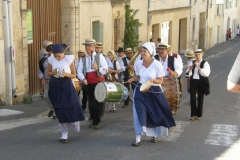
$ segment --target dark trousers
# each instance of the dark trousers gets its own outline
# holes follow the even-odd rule
[[[203,108],[204,94],[203,86],[201,80],[199,80],[191,79],[190,82],[190,93],[191,109],[191,117],[193,116],[202,117]],[[198,96],[196,99],[196,95],[198,92]],[[196,101],[197,98],[197,103]]]
[[[88,103],[90,113],[90,117],[91,116],[93,120],[93,124],[96,125],[100,122],[100,117],[99,113],[100,109],[100,103],[95,99],[95,95],[94,94],[95,88],[97,84],[97,83],[95,84],[88,84],[87,87]]]
[[[83,85],[82,84],[82,88],[78,93],[78,98],[82,89],[83,98],[82,96],[82,108],[84,111],[87,107],[87,86]]]
[[[105,105],[106,103],[105,102],[101,102],[100,105],[99,113],[100,117],[103,117],[105,112]]]
[[[126,83],[124,83],[124,85],[128,90],[130,94],[130,84],[132,89],[134,92],[135,87],[137,83],[138,82],[133,82],[132,84]],[[130,101],[129,95],[128,97],[124,102],[124,106],[128,106],[129,104],[129,99]],[[128,81],[128,79],[124,79],[124,82]]]

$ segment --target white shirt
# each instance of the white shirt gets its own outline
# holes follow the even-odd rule
[[[122,72],[121,68],[122,62],[123,64],[122,58],[127,57],[125,55],[122,57],[116,56],[116,60],[117,60],[120,66],[120,71]]]
[[[169,72],[167,71],[168,65],[168,54],[165,60],[166,61],[162,61],[161,57],[158,57],[161,59],[159,60],[163,67],[163,70],[165,74],[165,76],[169,76]],[[175,57],[174,58],[174,64],[175,72],[179,73],[178,74],[179,77],[182,73],[182,71],[183,71],[181,66]]]
[[[79,59],[76,59],[74,63],[76,69],[76,73],[79,67],[80,61],[80,59],[82,58],[77,58]]]
[[[136,75],[139,75],[140,77],[140,81],[138,82],[143,83],[151,79],[157,79],[161,77],[164,77],[165,75],[164,70],[163,72],[163,68],[159,61],[158,61],[154,59],[154,60],[148,68],[146,68],[146,67],[142,65],[143,61],[144,60],[141,60],[137,61],[135,66],[134,67]],[[157,84],[152,84],[155,85]]]
[[[86,54],[86,73],[91,72],[95,72],[95,70],[91,68],[92,64],[95,64],[95,60],[96,52],[94,52],[93,51],[92,56],[88,56],[90,55]],[[103,75],[105,75],[108,71],[108,66],[106,61],[103,55],[99,54],[100,62],[99,72]],[[83,64],[82,59],[80,59],[79,68],[78,66],[77,74],[79,79],[81,80],[85,79],[84,75],[83,74]]]
[[[121,71],[126,71],[126,66],[124,66],[124,63],[122,58],[122,63],[120,63],[121,69]],[[126,59],[128,66],[130,61],[128,58],[127,58]]]
[[[204,77],[208,77],[210,74],[210,70],[211,72],[210,67],[210,66],[208,62],[206,60],[203,67],[200,72],[196,66],[195,68],[193,78],[194,79],[200,79],[199,73],[200,74]],[[189,76],[193,75],[192,74],[191,70],[189,73]],[[200,66],[200,65],[202,61],[203,60],[201,60],[198,65]]]
[[[65,57],[59,61],[53,56],[55,55],[51,55],[48,59],[49,64],[53,65],[52,66],[52,71],[56,69],[57,68],[59,68],[60,73],[60,77],[62,77],[62,74],[63,68],[66,73],[71,73],[71,71],[70,66],[74,59],[74,55],[65,55]]]
[[[118,61],[116,59],[116,70],[117,70],[121,71],[121,67]],[[118,79],[118,74],[115,74],[115,78]],[[114,64],[113,65],[114,67]],[[114,70],[115,70],[115,69],[114,68]]]

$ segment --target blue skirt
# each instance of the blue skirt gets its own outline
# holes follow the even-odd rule
[[[60,123],[71,123],[85,120],[85,119],[80,102],[72,81],[70,78],[59,78],[51,77],[51,79],[49,85],[49,90],[48,95],[51,102],[55,111],[57,117]]]
[[[145,93],[140,92],[140,89],[141,83],[138,83],[136,89],[135,87],[134,100],[134,104],[140,126],[145,126],[149,128],[153,128],[162,126],[168,128],[175,126],[176,126],[174,119],[173,119],[169,104],[168,103],[164,94],[160,86],[151,86],[149,90]]]

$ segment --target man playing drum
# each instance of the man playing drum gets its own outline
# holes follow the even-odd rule
[[[155,59],[159,61],[160,61],[161,65],[162,64],[165,75],[165,76],[169,77],[177,77],[182,74],[182,67],[179,63],[175,57],[171,56],[168,55],[168,49],[167,51],[168,45],[169,44],[161,43],[158,46],[158,55],[155,56]],[[176,109],[172,109],[172,112],[174,115],[178,108],[174,108]]]
[[[104,76],[108,71],[108,66],[106,61],[103,55],[99,54],[99,56],[96,56],[95,47],[95,40],[93,39],[86,39],[84,44],[86,52],[87,53],[85,57],[81,59],[77,73],[78,73],[78,78],[82,81],[84,85],[87,85],[87,92],[89,103],[90,116],[92,117],[93,121],[91,125],[88,126],[91,128],[98,129],[99,127],[100,117],[99,112],[100,104],[95,98],[94,94],[95,88],[98,82],[103,81],[105,80]],[[94,59],[99,58],[99,66],[94,62],[98,61]]]
[[[102,53],[102,48],[103,46],[101,42],[96,42],[95,50],[97,54],[99,54],[103,55],[107,63],[108,67],[108,72],[105,76],[105,78],[108,82],[110,80],[108,79],[112,77],[109,77],[112,75],[110,75],[112,72],[113,66],[109,58]],[[105,108],[106,104],[105,102],[101,102],[100,105],[100,111],[99,109],[100,113],[99,111],[100,117],[100,121],[103,117],[105,112]]]

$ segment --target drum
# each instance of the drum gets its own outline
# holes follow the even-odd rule
[[[142,84],[140,88],[140,91],[144,93],[148,91],[152,84],[152,82],[150,82],[149,80],[143,83]]]
[[[163,83],[161,85],[164,91],[164,93],[166,97],[168,102],[171,109],[172,114],[176,114],[180,107],[180,93],[179,82],[177,77],[163,77]]]
[[[79,80],[80,79],[74,78],[73,80],[72,78],[73,84],[77,93],[81,90],[81,86]]]
[[[124,86],[119,83],[107,82],[102,82],[98,83],[95,89],[95,92],[94,92],[96,100],[99,102],[122,102],[126,100],[128,96],[128,89]]]

